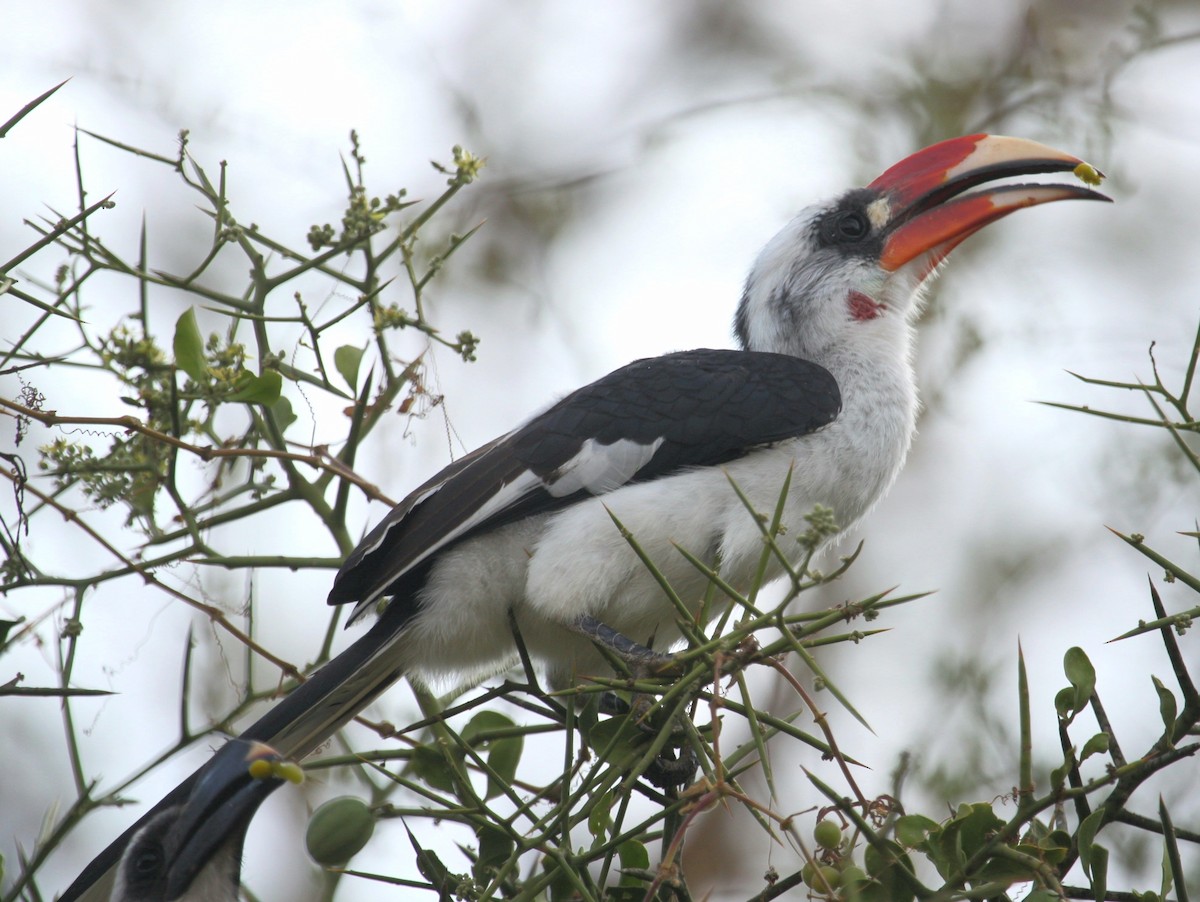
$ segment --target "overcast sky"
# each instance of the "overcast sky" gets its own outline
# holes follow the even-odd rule
[[[978,129],[1032,137],[1086,158],[1107,172],[1112,206],[1064,203],[1017,214],[961,248],[934,289],[917,359],[927,409],[912,456],[895,489],[843,548],[865,538],[863,557],[828,600],[859,597],[893,586],[936,595],[887,616],[890,635],[828,660],[877,735],[838,719],[856,757],[873,762],[867,792],[884,792],[898,751],[909,748],[932,770],[962,743],[955,688],[932,677],[965,661],[999,671],[1001,698],[1015,711],[1015,649],[1020,638],[1030,670],[1039,739],[1049,757],[1056,742],[1051,705],[1066,648],[1081,644],[1097,664],[1110,712],[1139,748],[1149,743],[1159,716],[1149,680],[1125,686],[1122,673],[1170,672],[1154,640],[1104,644],[1150,613],[1144,560],[1104,529],[1141,532],[1171,559],[1194,562],[1196,545],[1175,532],[1195,528],[1194,480],[1175,478],[1168,436],[1034,405],[1048,399],[1148,414],[1144,399],[1080,385],[1066,371],[1112,379],[1150,378],[1151,341],[1167,384],[1178,385],[1200,314],[1196,171],[1200,165],[1200,43],[1185,41],[1139,50],[1153,35],[1195,35],[1200,14],[1190,3],[1129,3],[955,4],[948,2],[772,3],[732,11],[723,3],[353,2],[205,3],[67,1],[6,8],[0,71],[0,121],[58,80],[72,81],[0,143],[0,259],[33,240],[22,219],[74,206],[73,125],[170,156],[179,129],[190,129],[191,153],[213,172],[226,159],[235,212],[300,246],[310,223],[337,221],[343,196],[339,158],[357,128],[377,194],[408,186],[412,198],[431,197],[445,180],[428,165],[458,143],[489,159],[483,180],[446,214],[454,224],[487,223],[429,297],[447,333],[469,328],[483,339],[475,365],[439,351],[432,372],[448,403],[406,436],[400,425],[382,434],[358,465],[396,499],[448,459],[497,435],[561,394],[633,358],[681,348],[730,346],[729,320],[755,251],[803,205],[863,182],[926,142]],[[114,780],[167,744],[187,612],[144,592],[114,599],[110,623],[95,615],[76,681],[123,694],[86,710],[85,758],[98,776]],[[102,218],[105,237],[132,254],[143,214],[162,268],[186,269],[207,226],[187,192],[160,169],[81,138],[81,158],[92,198],[117,190],[117,207]],[[11,863],[55,801],[71,797],[54,702],[1,702],[0,852]],[[283,846],[299,802],[281,801],[252,838],[248,880],[267,898],[299,898],[307,876],[301,850]],[[101,812],[65,846],[40,888],[51,895],[136,813]],[[0,683],[22,670],[31,686],[54,683],[53,623],[44,638],[0,659]],[[324,624],[325,581],[309,577],[255,589]],[[734,899],[755,885],[767,850],[753,847],[749,873],[714,876],[712,886]],[[203,756],[203,749],[138,786],[137,799],[150,804]],[[128,290],[91,295],[96,321],[114,321],[130,309]],[[0,597],[0,617],[35,616],[58,597]],[[1170,610],[1196,604],[1188,589],[1159,583]],[[395,860],[376,848],[362,866],[399,874]],[[72,412],[72,389],[64,385],[46,407]],[[170,685],[158,700],[141,694],[156,673]],[[5,298],[0,341],[17,335]],[[343,898],[396,898],[355,885]],[[44,254],[37,272],[47,279],[62,258]],[[794,810],[814,803],[796,780]],[[270,889],[283,869],[291,896]],[[0,376],[4,396],[16,396],[16,380]]]

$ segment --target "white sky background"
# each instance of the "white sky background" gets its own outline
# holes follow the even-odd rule
[[[955,757],[966,727],[961,692],[932,678],[946,660],[996,670],[1001,716],[1015,721],[1015,648],[1020,637],[1030,673],[1039,750],[1053,760],[1057,743],[1051,705],[1066,648],[1081,644],[1100,670],[1099,688],[1130,755],[1147,747],[1159,725],[1153,688],[1122,674],[1171,673],[1155,638],[1104,645],[1150,612],[1145,581],[1153,566],[1103,529],[1144,532],[1158,550],[1185,564],[1195,561],[1196,545],[1174,533],[1195,527],[1194,477],[1167,482],[1173,455],[1166,435],[1033,405],[1040,398],[1148,413],[1140,399],[1079,385],[1064,370],[1113,379],[1148,378],[1151,340],[1166,383],[1177,386],[1196,327],[1200,70],[1195,42],[1146,54],[1118,73],[1103,111],[1100,80],[1116,47],[1132,46],[1139,19],[1124,2],[1090,3],[1086,18],[1040,3],[1029,67],[1062,94],[1053,108],[1034,93],[996,121],[979,95],[955,115],[955,86],[1003,58],[1025,12],[936,3],[781,3],[757,9],[759,31],[704,44],[696,20],[720,4],[376,3],[6,3],[0,73],[0,120],[63,77],[74,80],[0,142],[0,259],[31,242],[21,218],[74,206],[71,124],[170,155],[179,128],[191,129],[191,151],[212,173],[227,159],[235,213],[300,246],[311,222],[338,221],[343,195],[338,158],[353,127],[362,135],[373,190],[432,197],[444,180],[427,165],[457,142],[490,159],[482,181],[450,215],[488,224],[430,295],[447,333],[469,328],[484,339],[474,366],[439,353],[435,368],[454,430],[470,449],[561,395],[633,358],[691,346],[725,347],[741,282],[758,248],[801,206],[866,180],[930,139],[943,119],[1041,140],[1086,157],[1108,173],[1113,206],[1061,204],[1017,214],[960,249],[934,292],[917,359],[928,410],[906,472],[859,533],[867,548],[831,600],[855,598],[890,587],[938,594],[885,616],[890,635],[824,659],[878,736],[835,714],[841,744],[874,765],[863,789],[884,793],[898,751],[909,748],[927,770]],[[187,612],[130,582],[110,597],[111,621],[92,608],[85,626],[96,633],[76,681],[123,695],[76,709],[88,724],[84,759],[102,781],[116,779],[171,741]],[[171,175],[85,140],[83,166],[92,199],[116,189],[118,207],[95,222],[132,256],[145,210],[158,267],[185,270],[207,240],[207,224]],[[0,702],[0,852],[12,863],[55,801],[71,798],[56,703],[21,699]],[[287,825],[301,822],[299,793],[278,792],[252,834],[246,880],[266,898],[303,898],[309,868]],[[406,440],[398,421],[358,466],[397,499],[447,460],[446,423],[437,411]],[[253,591],[286,612],[278,640],[310,609],[323,629],[328,577],[258,575]],[[136,813],[100,812],[65,845],[40,887],[52,895]],[[543,241],[518,213],[554,198],[530,189],[586,175],[598,177],[566,197],[570,219]],[[54,683],[53,643],[20,648],[0,659],[0,683],[20,669],[30,686]],[[745,830],[749,871],[712,877],[712,887],[734,899],[755,892],[768,851],[760,833]],[[398,828],[354,864],[403,874],[408,848]],[[150,804],[205,755],[204,748],[137,787],[136,798]],[[15,593],[0,600],[0,617],[34,616],[59,599]],[[89,295],[99,322],[132,308],[129,287]],[[1195,33],[1200,17],[1185,4],[1165,4],[1160,23],[1167,33]],[[506,255],[505,285],[485,285],[474,276],[486,249]],[[784,811],[818,803],[794,764]],[[32,537],[34,559],[64,566],[90,549],[40,547]],[[935,85],[900,105],[915,55]],[[71,395],[38,378],[49,408],[78,413]],[[1008,790],[1016,758],[989,760],[997,794]],[[217,573],[208,590],[243,597],[247,580]],[[1186,587],[1159,584],[1170,610],[1196,604]],[[1196,801],[1180,797],[1174,819],[1196,826]],[[12,299],[2,300],[0,339],[13,340]],[[99,415],[128,412],[114,397],[88,399]],[[355,882],[343,898],[398,898]],[[16,396],[16,380],[0,377],[5,396]]]

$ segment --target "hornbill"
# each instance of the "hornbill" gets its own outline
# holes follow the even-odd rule
[[[761,529],[733,488],[733,484],[760,510],[773,510],[791,473],[783,520],[797,525],[818,503],[832,509],[843,529],[857,522],[893,482],[910,446],[918,405],[911,357],[922,288],[954,247],[973,232],[1018,209],[1061,199],[1109,199],[1080,185],[989,183],[1030,174],[1075,171],[1083,181],[1097,182],[1095,170],[1070,155],[1028,140],[979,134],[943,141],[903,159],[866,186],[804,210],[765,245],[748,276],[733,324],[739,350],[690,350],[639,360],[576,391],[516,429],[451,464],[397,505],[352,552],[335,578],[329,603],[355,603],[350,622],[388,602],[371,629],[245,731],[243,739],[266,742],[290,759],[304,757],[399,677],[496,671],[516,658],[513,623],[532,657],[544,664],[555,686],[606,668],[596,640],[631,653],[650,641],[665,649],[680,636],[676,610],[618,528],[617,519],[682,597],[698,611],[708,580],[678,549],[718,562],[722,579],[739,588],[751,581],[762,557]],[[198,786],[211,784],[203,767],[102,853],[68,890],[65,899],[105,899],[105,880],[132,841],[171,809],[194,815]]]

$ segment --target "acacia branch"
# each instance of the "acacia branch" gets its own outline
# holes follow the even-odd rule
[[[139,434],[157,442],[183,450],[207,462],[219,459],[251,458],[280,460],[305,464],[354,484],[370,498],[392,506],[396,504],[378,486],[357,474],[328,451],[328,446],[317,446],[310,452],[304,453],[255,448],[219,448],[209,445],[197,445],[152,428],[131,415],[116,417],[102,417],[59,415],[57,410],[44,411],[28,407],[4,398],[0,398],[0,409],[7,410],[15,416],[33,419],[48,427],[67,426],[100,426],[120,429]]]

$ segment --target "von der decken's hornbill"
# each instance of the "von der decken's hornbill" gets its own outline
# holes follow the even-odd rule
[[[544,664],[556,685],[606,668],[593,640],[618,635],[665,646],[679,637],[675,610],[614,524],[611,510],[687,602],[699,606],[706,580],[675,548],[720,561],[722,578],[740,588],[760,564],[761,532],[730,485],[731,479],[761,510],[772,510],[791,467],[784,521],[798,524],[816,503],[831,507],[843,528],[854,524],[891,484],[909,449],[918,404],[912,368],[913,326],[923,283],[965,237],[1014,210],[1061,199],[1108,199],[1082,186],[992,183],[1013,176],[1076,170],[1081,160],[1031,141],[977,134],[941,142],[903,159],[865,187],[804,210],[765,246],[748,277],[733,326],[741,350],[692,350],[634,362],[577,391],[517,429],[453,463],[399,504],[350,555],[333,583],[330,604],[356,602],[351,621],[390,597],[389,605],[371,629],[249,728],[241,738],[268,743],[289,759],[304,757],[400,676],[495,670],[515,658],[512,619],[532,656]],[[229,756],[200,769],[101,854],[68,890],[65,899],[109,899],[114,872],[137,865],[136,842],[187,823],[198,829],[213,812],[212,792],[240,798],[243,827],[266,792],[235,767],[214,772]],[[155,896],[122,891],[112,898],[194,898],[185,888],[214,885],[193,854],[178,856],[168,848],[158,865],[165,876]],[[226,847],[209,849],[212,869],[239,855],[244,830],[237,830]]]

